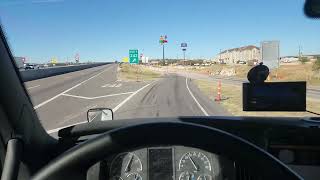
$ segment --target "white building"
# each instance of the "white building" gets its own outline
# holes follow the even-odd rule
[[[235,64],[241,62],[246,62],[246,63],[250,60],[254,60],[259,61],[260,59],[260,48],[257,47],[252,45],[248,45],[250,46],[246,46],[237,48],[230,49],[223,51],[216,56],[213,61],[220,63],[233,64]]]
[[[141,60],[143,64],[145,64],[149,63],[149,57],[143,56],[141,56]]]
[[[299,61],[299,57],[293,56],[283,56],[285,57],[281,57],[280,60],[281,63],[288,63],[295,62]]]

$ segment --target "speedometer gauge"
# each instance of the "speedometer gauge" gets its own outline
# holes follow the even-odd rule
[[[207,156],[200,152],[187,152],[189,153],[185,153],[181,158],[179,162],[179,170],[182,171],[191,171],[195,172],[204,171],[211,171],[211,165],[209,160],[207,157]]]

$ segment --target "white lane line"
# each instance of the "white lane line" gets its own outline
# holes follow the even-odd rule
[[[68,89],[62,92],[47,100],[35,106],[34,105],[34,109],[37,109],[42,106],[48,103],[57,98],[63,94],[64,94],[79,86],[92,79],[100,75],[110,69],[113,66],[111,66],[107,68],[101,72],[83,81]]]
[[[134,92],[127,92],[123,93],[113,94],[101,96],[92,97],[92,99],[95,99],[109,97],[116,96],[129,94],[136,93]]]
[[[113,112],[115,112],[128,101],[139,92],[151,84],[148,84],[139,89],[129,96],[123,101],[114,108],[113,107]]]
[[[41,85],[35,85],[37,86],[32,86],[27,88],[27,90],[39,87]]]
[[[92,98],[88,97],[80,96],[68,94],[62,94],[60,95],[65,96],[77,98],[90,100]]]
[[[113,112],[115,112],[121,107],[135,95],[139,92],[151,84],[148,84],[144,86],[136,91],[125,99],[119,104],[114,108],[113,107]],[[70,125],[64,126],[58,128],[52,129],[47,131],[48,134],[54,133],[60,130],[61,129],[76,125],[87,123],[87,121],[84,121],[76,123]]]
[[[209,115],[201,105],[195,97],[191,91],[188,85],[188,81],[186,77],[186,86],[191,96],[194,100],[200,109],[204,114],[205,116],[209,116]]]
[[[133,92],[125,92],[123,93],[111,94],[107,95],[92,97],[79,96],[70,94],[62,94],[62,96],[74,97],[75,98],[85,99],[89,100],[102,98],[116,96],[130,94],[135,93]]]
[[[104,88],[110,86],[110,84],[106,84],[100,87]]]

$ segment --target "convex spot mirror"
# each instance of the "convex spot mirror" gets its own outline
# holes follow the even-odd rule
[[[93,109],[89,109],[87,113],[87,120],[88,122],[97,121],[106,121],[113,120],[113,113],[112,109],[106,108],[95,108]]]

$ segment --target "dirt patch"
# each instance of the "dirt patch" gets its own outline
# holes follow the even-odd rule
[[[146,81],[153,80],[157,78],[161,77],[161,74],[157,72],[151,70],[143,66],[139,65],[121,64],[120,66],[119,64],[118,75],[118,79],[124,80],[139,81]]]

